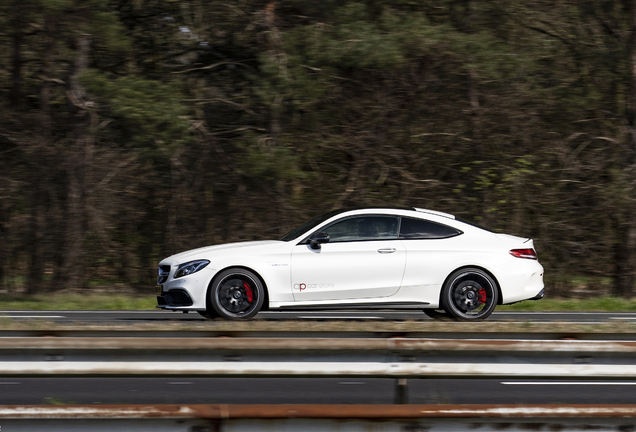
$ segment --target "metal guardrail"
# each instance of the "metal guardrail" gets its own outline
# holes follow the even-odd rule
[[[449,377],[454,378],[522,377],[527,378],[636,379],[636,341],[522,340],[461,340],[414,338],[198,338],[170,339],[130,337],[119,338],[67,337],[16,338],[0,338],[0,376],[239,376],[260,377],[289,376],[320,377],[331,376],[392,377],[396,379],[396,403],[406,403],[407,378]],[[525,405],[345,405],[138,405],[116,406],[75,405],[71,406],[0,406],[0,428],[13,431],[125,430],[132,431],[160,430],[189,432],[299,430],[376,431],[380,422],[383,431],[439,431],[475,429],[482,431],[502,431],[552,430],[569,431],[636,430],[636,405]]]
[[[336,430],[340,432],[359,431],[421,431],[478,430],[483,432],[498,431],[526,431],[530,430],[549,431],[627,431],[634,430],[636,423],[636,405],[386,405],[123,405],[115,406],[76,405],[68,406],[0,406],[0,427],[12,431],[28,430],[32,432],[81,430],[108,431],[119,429],[130,431],[155,430],[193,432],[231,431],[256,432],[278,430]]]
[[[411,378],[514,377],[598,379],[602,378],[623,379],[636,379],[636,341],[576,341],[452,340],[395,338],[387,339],[299,338],[199,338],[177,339],[137,338],[75,338],[0,338],[0,376],[49,376],[53,375],[78,376],[159,376],[168,375],[189,376],[314,377],[341,376]]]

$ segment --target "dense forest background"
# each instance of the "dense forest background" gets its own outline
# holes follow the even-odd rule
[[[154,283],[157,261],[184,249],[222,242],[275,238],[307,219],[335,208],[372,205],[409,205],[445,211],[494,230],[533,238],[546,272],[547,291],[566,296],[575,280],[602,294],[630,297],[633,289],[636,264],[636,0],[398,0],[318,1],[296,0],[2,0],[0,8],[0,288],[10,292],[43,292],[113,285],[146,289]]]

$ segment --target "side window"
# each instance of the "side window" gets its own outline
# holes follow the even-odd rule
[[[398,239],[398,228],[399,224],[398,217],[390,216],[365,215],[348,218],[338,221],[321,230],[329,234],[330,238],[330,243],[337,242]]]
[[[400,239],[438,239],[456,236],[462,234],[460,230],[441,224],[421,219],[418,219],[403,217],[400,229]]]

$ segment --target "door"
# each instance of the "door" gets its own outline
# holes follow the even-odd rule
[[[362,215],[341,219],[319,230],[328,233],[330,240],[319,247],[313,248],[308,244],[300,244],[294,247],[291,260],[292,286],[295,301],[309,301],[355,299],[363,299],[391,296],[398,291],[403,277],[406,259],[405,249],[398,237],[399,217],[384,215]]]

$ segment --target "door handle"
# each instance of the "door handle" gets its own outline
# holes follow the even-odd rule
[[[395,248],[384,248],[382,249],[378,249],[377,251],[382,254],[385,254],[397,252]]]

